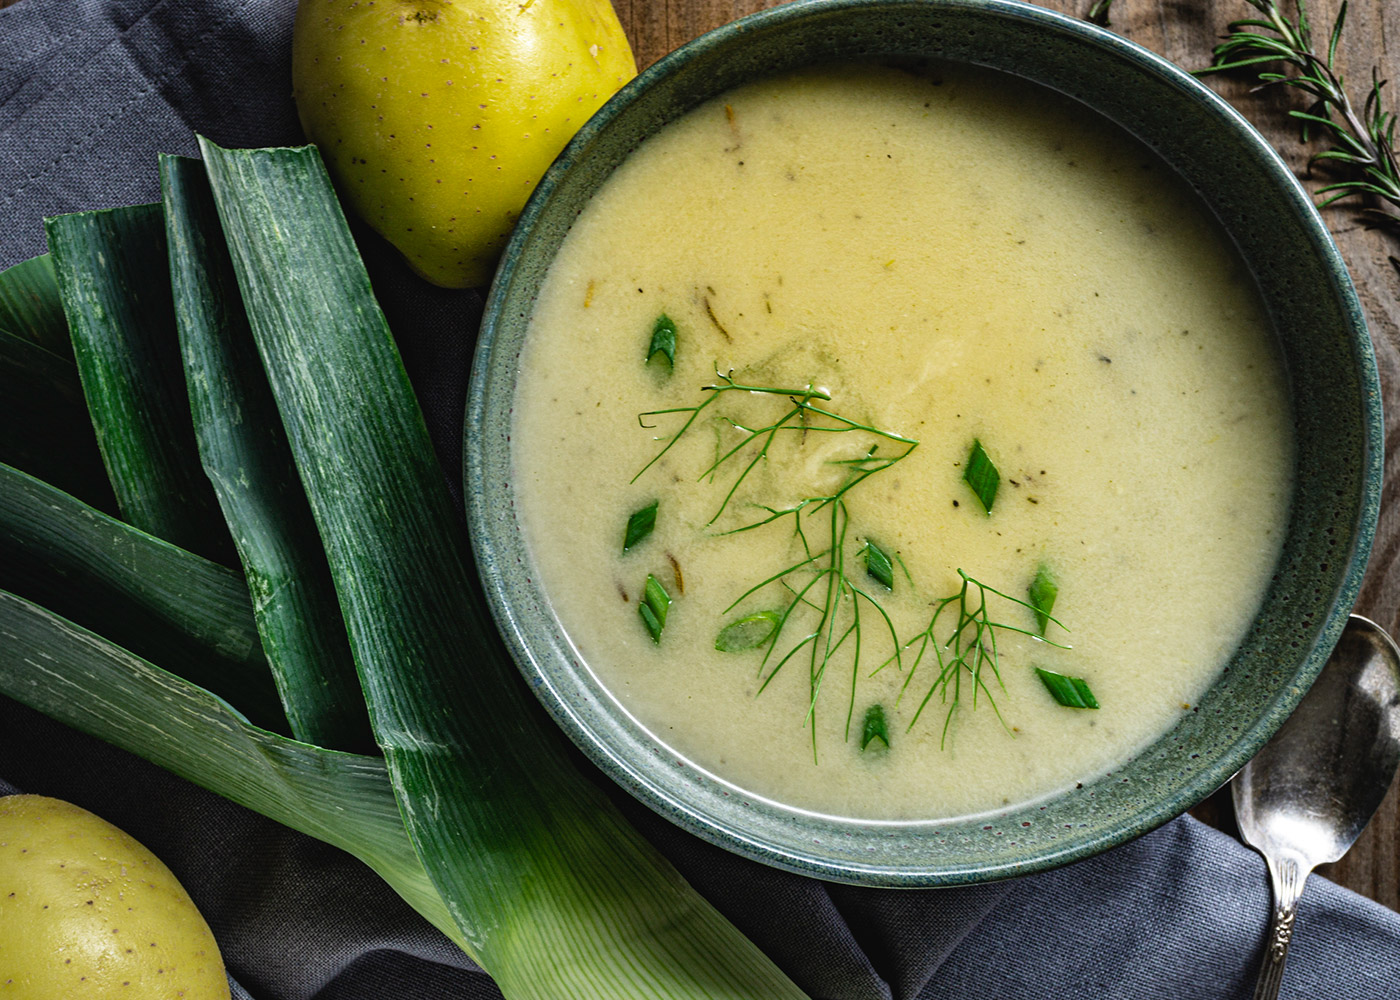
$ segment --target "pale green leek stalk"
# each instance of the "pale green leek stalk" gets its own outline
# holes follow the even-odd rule
[[[693,997],[778,1000],[803,995],[760,951],[702,899],[569,762],[561,738],[526,692],[478,595],[467,546],[415,399],[321,162],[314,150],[225,151],[202,139],[201,146],[255,336],[325,548],[376,734],[409,835],[473,955],[509,997],[569,1000]]]
[[[367,864],[424,917],[464,948],[468,948],[423,870],[404,829],[382,760],[309,746],[256,728],[228,703],[40,607],[11,594],[0,591],[0,692],[79,730],[119,746],[287,826],[348,851]],[[218,568],[200,559],[185,566],[192,585]]]

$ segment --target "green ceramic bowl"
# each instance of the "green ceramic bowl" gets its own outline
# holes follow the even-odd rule
[[[601,769],[657,811],[701,837],[758,860],[808,875],[863,884],[903,886],[949,885],[1021,875],[1082,858],[1138,836],[1189,808],[1229,779],[1275,731],[1305,693],[1335,643],[1360,584],[1373,534],[1382,477],[1382,418],[1377,376],[1365,322],[1342,262],[1309,198],[1265,141],[1227,105],[1180,69],[1110,32],[1033,6],[1002,0],[820,0],[786,5],[732,23],[687,45],[647,70],[586,124],[544,178],[515,230],[486,306],[466,413],[466,494],[479,567],[501,629],[531,686],[562,728]],[[996,813],[938,822],[858,822],[814,815],[761,800],[680,758],[624,712],[577,657],[537,584],[515,514],[509,434],[518,360],[536,294],[561,241],[589,197],[639,142],[702,101],[759,76],[826,61],[913,57],[965,62],[1016,74],[1081,101],[1144,141],[1192,185],[1235,243],[1257,281],[1286,359],[1296,423],[1296,487],[1286,544],[1262,609],[1223,675],[1194,711],[1123,767],[1048,799]]]

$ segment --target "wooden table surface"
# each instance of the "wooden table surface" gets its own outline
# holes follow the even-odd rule
[[[1400,457],[1395,454],[1397,395],[1400,391],[1400,275],[1389,259],[1400,256],[1400,236],[1367,228],[1353,207],[1328,208],[1323,214],[1350,268],[1368,318],[1378,360],[1386,410],[1387,441],[1383,511],[1369,569],[1356,610],[1400,635],[1400,527],[1389,513],[1400,468]],[[1208,65],[1212,48],[1231,20],[1255,15],[1244,0],[1113,0],[1111,29],[1189,70]],[[697,35],[757,9],[778,5],[769,0],[612,0],[642,68]],[[1369,84],[1373,66],[1382,79],[1394,79],[1390,107],[1400,107],[1400,5],[1390,0],[1351,0],[1337,62],[1358,101]],[[1393,909],[1400,910],[1400,792],[1394,789],[1359,842],[1340,863],[1318,869],[1322,874]],[[1303,108],[1302,96],[1279,86],[1256,91],[1245,78],[1210,77],[1207,81],[1264,134],[1310,188],[1322,182],[1306,174],[1309,155],[1322,147],[1303,145],[1297,126],[1285,116],[1289,107]],[[1218,793],[1192,812],[1228,832],[1235,832],[1228,792]],[[1316,40],[1325,45],[1337,8],[1336,0],[1317,0],[1310,8]],[[1044,0],[1042,5],[1076,17],[1085,17],[1094,0]],[[1398,38],[1395,46],[1387,46],[1387,33]]]

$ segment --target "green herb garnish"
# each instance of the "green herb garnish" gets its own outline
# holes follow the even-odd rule
[[[624,553],[638,544],[651,534],[654,529],[659,504],[659,500],[653,500],[650,504],[636,511],[629,517],[626,527],[623,548]]]
[[[961,700],[964,678],[972,687],[972,705],[975,709],[979,697],[985,697],[1000,719],[987,678],[988,672],[998,687],[1005,688],[1000,676],[996,635],[999,631],[1018,633],[1060,648],[1068,647],[1013,625],[992,619],[987,595],[994,595],[1017,605],[1034,610],[1029,604],[984,584],[959,569],[957,573],[962,582],[957,592],[935,602],[930,620],[923,632],[903,644],[906,649],[918,643],[918,650],[901,689],[900,699],[910,687],[925,656],[932,649],[938,672],[910,722],[911,729],[936,694],[948,708],[944,722],[942,740],[946,741],[947,733]],[[954,619],[951,632],[945,639],[939,639],[938,628],[940,621],[951,608]],[[880,669],[895,661],[892,656]]]
[[[1400,171],[1394,148],[1395,113],[1385,110],[1381,92],[1384,84],[1373,66],[1370,85],[1360,108],[1351,100],[1335,62],[1347,10],[1346,2],[1340,5],[1324,53],[1314,46],[1305,1],[1297,2],[1297,20],[1290,20],[1273,0],[1246,0],[1262,17],[1231,22],[1224,40],[1213,49],[1213,64],[1196,75],[1281,64],[1285,72],[1270,70],[1255,73],[1261,85],[1282,84],[1308,94],[1308,110],[1291,109],[1288,114],[1301,122],[1305,143],[1315,130],[1330,141],[1331,147],[1313,156],[1309,166],[1319,161],[1342,172],[1340,180],[1317,189],[1321,207],[1348,196],[1378,197],[1388,207],[1364,206],[1362,212],[1388,227],[1400,227]]]
[[[880,704],[874,704],[866,711],[862,728],[861,745],[861,750],[865,751],[873,741],[879,740],[887,750],[890,745],[884,710]]]
[[[648,365],[660,353],[666,360],[668,368],[674,367],[677,344],[677,329],[675,323],[663,312],[656,320],[653,326],[646,358]]]
[[[979,439],[974,439],[963,477],[978,499],[987,515],[990,515],[998,490],[1000,475]]]
[[[892,590],[894,581],[893,566],[889,557],[880,547],[867,539],[864,548],[868,575],[884,586],[888,590]]]
[[[828,495],[800,497],[781,507],[751,502],[762,514],[721,534],[748,532],[788,517],[803,557],[746,590],[725,610],[727,614],[767,587],[781,587],[788,596],[780,608],[733,622],[720,631],[715,648],[731,651],[768,645],[759,666],[760,694],[794,658],[807,663],[809,693],[806,724],[813,723],[823,680],[834,660],[847,655],[851,671],[851,692],[846,715],[846,739],[850,739],[869,611],[879,615],[876,638],[888,635],[892,652],[874,673],[893,663],[904,670],[904,649],[919,647],[899,695],[909,689],[919,665],[931,649],[939,668],[910,723],[911,728],[935,694],[949,706],[943,730],[945,739],[965,681],[971,684],[973,707],[980,696],[992,701],[989,682],[1002,686],[997,663],[996,633],[1010,631],[1068,649],[1032,631],[992,619],[987,605],[990,594],[1038,613],[1035,606],[987,586],[958,570],[962,585],[956,593],[936,601],[928,626],[910,640],[901,643],[889,614],[860,581],[858,566],[863,551],[866,574],[888,589],[892,588],[894,557],[867,540],[858,549],[847,544],[850,514],[844,498],[854,487],[905,458],[919,443],[913,439],[854,420],[821,405],[830,395],[810,385],[803,389],[745,385],[722,373],[717,383],[701,387],[706,396],[699,404],[642,413],[638,421],[647,428],[646,418],[684,414],[684,422],[638,474],[638,478],[667,453],[711,406],[730,392],[786,397],[789,405],[776,420],[762,426],[748,426],[727,415],[714,412],[715,421],[740,434],[733,446],[720,445],[714,461],[700,473],[699,480],[728,479],[727,489],[709,522],[712,526],[732,504],[747,476],[768,457],[781,434],[854,433],[865,436],[869,445],[853,457],[830,462],[845,468],[847,475]],[[979,442],[975,440],[965,477],[989,511],[1000,475]],[[813,515],[826,513],[818,522],[821,541],[813,537]],[[816,758],[816,726],[812,725],[813,754]],[[1045,608],[1046,621],[1060,624]]]
[[[715,649],[725,652],[739,652],[757,649],[772,638],[780,624],[780,614],[776,611],[766,610],[744,616],[725,626],[716,637]]]
[[[1058,592],[1057,585],[1047,566],[1043,562],[1038,567],[1034,578],[1028,588],[1029,602],[1035,616],[1039,636],[1044,636],[1048,625],[1052,619],[1051,615]]]
[[[1080,709],[1099,709],[1099,705],[1084,679],[1071,677],[1037,667],[1035,672],[1056,702],[1065,707]]]
[[[639,603],[639,613],[654,643],[659,644],[666,622],[671,599],[664,587],[653,575],[648,574],[642,599]]]
[[[848,739],[853,721],[856,681],[859,676],[863,634],[863,607],[878,614],[898,658],[900,645],[892,623],[880,603],[848,574],[846,536],[850,518],[844,496],[865,480],[902,460],[919,444],[915,440],[853,420],[817,404],[831,397],[812,385],[799,389],[741,384],[720,373],[718,382],[701,388],[707,395],[698,405],[641,413],[642,427],[646,418],[686,413],[685,422],[640,472],[641,476],[676,444],[708,408],[731,391],[787,398],[789,406],[774,422],[753,428],[723,414],[715,418],[741,435],[739,442],[719,452],[714,462],[697,477],[702,480],[736,469],[733,479],[709,523],[714,524],[724,513],[751,471],[767,457],[781,434],[857,433],[872,439],[867,449],[848,459],[834,460],[831,464],[843,467],[848,475],[829,495],[801,497],[785,506],[755,505],[765,514],[724,534],[753,530],[789,517],[803,557],[744,592],[725,611],[731,611],[757,592],[769,586],[780,586],[788,593],[787,603],[777,611],[777,622],[760,666],[760,694],[787,663],[802,654],[808,665],[809,704],[806,722],[812,722],[826,670],[849,640],[852,683],[846,726]],[[819,523],[827,545],[817,549],[810,537],[812,517],[825,511],[826,515]],[[782,643],[783,634],[800,633],[790,645]],[[881,454],[881,443],[895,445],[894,453]],[[812,726],[813,753],[816,757],[816,726]]]

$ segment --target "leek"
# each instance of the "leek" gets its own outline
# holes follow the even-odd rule
[[[174,303],[191,409],[201,462],[215,490],[252,592],[257,624],[294,737],[306,742],[339,749],[373,748],[368,721],[326,560],[267,381],[261,370],[204,169],[197,160],[162,155],[160,169]]]
[[[566,745],[523,688],[478,594],[467,545],[413,393],[316,150],[225,151],[201,139],[203,154],[255,337],[326,552],[376,734],[409,835],[472,953],[508,997],[798,997],[802,994],[765,956],[696,894],[570,762]]]
[[[71,358],[72,348],[51,255],[44,254],[0,271],[0,331],[29,341],[54,353]]]
[[[45,221],[80,378],[103,459],[122,514],[132,524],[187,549],[225,563],[232,562],[229,541],[209,484],[199,469],[176,337],[160,205],[141,206],[59,216]]]
[[[0,464],[0,588],[36,602],[151,659],[180,666],[182,676],[231,700],[261,725],[280,730],[284,724],[280,703],[258,640],[246,586],[234,572],[137,530],[15,469]]]
[[[0,330],[0,462],[25,470],[108,511],[116,511],[116,503],[104,469],[84,402],[76,367],[71,359],[33,340]],[[0,274],[0,289],[4,289],[7,272]]]
[[[416,910],[471,954],[418,860],[402,824],[382,760],[305,745],[256,728],[226,702],[32,603],[0,590],[0,692],[67,725],[114,744],[296,830],[348,851],[370,866]]]

